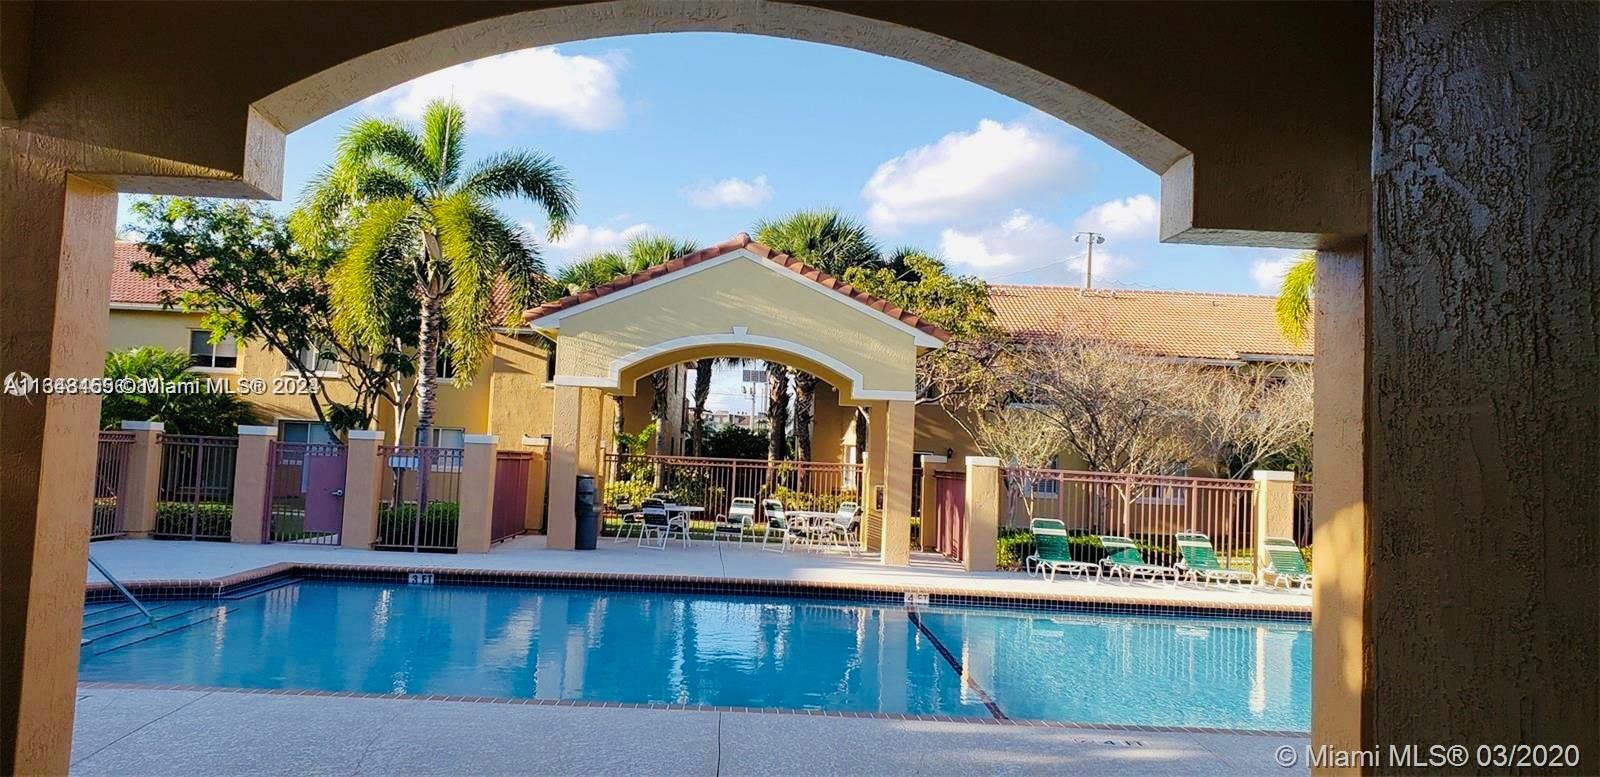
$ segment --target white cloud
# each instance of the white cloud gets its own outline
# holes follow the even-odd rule
[[[1149,194],[1140,194],[1134,196],[1102,203],[1092,208],[1076,220],[1076,231],[1092,231],[1100,233],[1109,238],[1127,238],[1156,239],[1159,214],[1159,202]]]
[[[1270,256],[1256,259],[1252,264],[1250,272],[1252,277],[1257,285],[1263,292],[1275,294],[1279,291],[1283,277],[1289,268],[1296,260],[1297,253],[1286,251],[1272,250]]]
[[[996,225],[975,231],[947,228],[940,233],[940,253],[952,262],[991,280],[1009,282],[1044,282],[1080,284],[1086,258],[1084,246],[1073,242],[1071,234],[1061,227],[1024,210],[1016,210]],[[1095,252],[1094,275],[1096,287],[1122,276],[1133,266],[1133,261],[1119,254],[1101,249]]]
[[[971,215],[975,209],[1060,184],[1077,162],[1077,152],[1054,136],[1019,122],[1006,125],[984,118],[974,131],[950,133],[935,143],[910,150],[879,165],[861,191],[868,204],[867,217],[876,228],[892,231],[902,225],[952,220]]]
[[[565,255],[582,256],[622,247],[631,239],[649,232],[652,228],[646,223],[638,223],[618,229],[601,226],[591,226],[583,224],[569,224],[560,240],[552,241],[552,246]],[[530,224],[522,224],[525,230],[532,234],[542,234],[543,229],[536,229]]]
[[[710,183],[703,184],[684,190],[692,205],[704,209],[727,208],[752,208],[763,204],[773,196],[773,187],[769,184],[765,175],[760,175],[748,181],[734,176]]]
[[[411,119],[419,118],[428,102],[440,98],[452,98],[462,105],[471,127],[492,130],[500,126],[509,113],[552,118],[566,126],[585,131],[599,131],[618,125],[625,113],[617,76],[627,63],[620,51],[598,56],[562,54],[556,47],[542,47],[507,53],[454,66],[418,78],[385,91],[367,100],[381,109]]]

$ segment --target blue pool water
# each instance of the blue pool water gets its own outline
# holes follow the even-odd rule
[[[243,600],[203,603],[230,608],[217,618],[166,635],[82,658],[82,680],[233,687],[540,698],[979,716],[1145,725],[1181,725],[1263,730],[1305,730],[1309,728],[1310,626],[1300,623],[924,607],[913,618],[899,605],[842,601],[575,590],[548,590],[304,581]]]

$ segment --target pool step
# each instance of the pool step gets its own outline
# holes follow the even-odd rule
[[[114,603],[92,605],[86,606],[83,624],[84,629],[122,617],[131,612],[138,613],[137,609],[131,604],[125,601]]]
[[[129,629],[148,626],[150,622],[143,613],[130,606],[126,611],[113,618],[105,619],[93,624],[86,623],[82,635],[82,642],[86,643],[101,638],[111,636]],[[188,603],[151,604],[150,611],[158,623],[162,620],[180,615],[196,607],[192,602]]]
[[[212,620],[222,613],[233,609],[220,604],[210,603],[199,605],[190,603],[168,605],[151,611],[158,619],[152,624],[139,614],[137,620],[124,623],[119,620],[117,629],[94,634],[81,641],[80,649],[95,654],[100,654],[136,643],[182,630],[196,624]]]
[[[299,578],[289,577],[283,577],[242,588],[219,597],[222,600],[232,601],[250,597],[296,584],[301,582]]]

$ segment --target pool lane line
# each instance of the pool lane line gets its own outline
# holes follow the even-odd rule
[[[908,618],[922,634],[926,636],[935,648],[954,669],[959,677],[976,693],[991,715],[998,721],[1009,721],[1010,719],[1002,710],[986,690],[971,676],[966,673],[961,662],[932,632],[923,622],[914,608],[907,606],[906,611]]]

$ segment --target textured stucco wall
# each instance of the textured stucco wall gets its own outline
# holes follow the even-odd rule
[[[1600,549],[1597,545],[1600,419],[1600,296],[1596,251],[1600,251],[1600,164],[1595,153],[1600,127],[1600,4],[1395,4],[1379,3],[1376,18],[1370,444],[1369,678],[1365,711],[1369,743],[1566,743],[1581,745],[1588,774],[1600,760]]]

